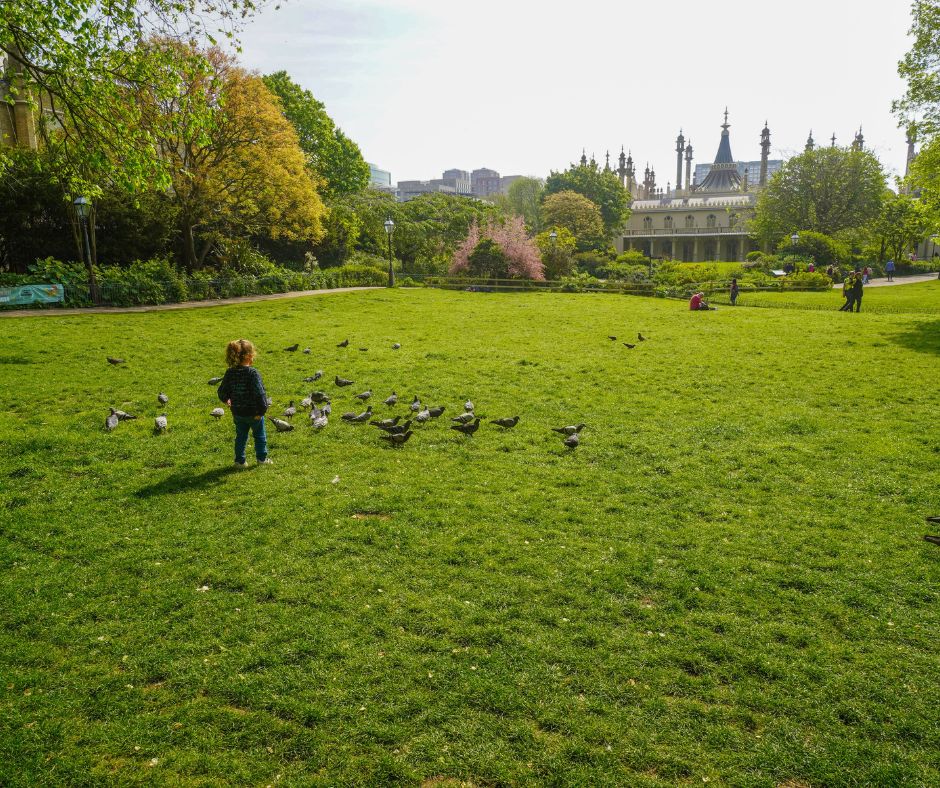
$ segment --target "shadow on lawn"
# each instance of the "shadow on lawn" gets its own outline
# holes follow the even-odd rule
[[[905,347],[919,352],[932,353],[940,356],[940,319],[918,323],[905,332],[892,336],[890,340]]]
[[[232,474],[243,472],[231,465],[212,469],[199,474],[193,474],[183,471],[175,473],[159,481],[141,488],[134,493],[137,498],[148,498],[160,495],[174,494],[209,487],[221,481]]]

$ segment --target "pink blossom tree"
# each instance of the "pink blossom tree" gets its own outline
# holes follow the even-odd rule
[[[494,242],[503,252],[507,259],[509,277],[528,279],[540,281],[544,279],[544,269],[539,250],[534,240],[528,237],[523,217],[514,216],[502,222],[489,221],[484,229],[475,222],[470,226],[467,237],[454,254],[450,274],[466,273],[470,266],[470,255],[481,241],[488,239]]]

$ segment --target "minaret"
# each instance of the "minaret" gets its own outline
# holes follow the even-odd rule
[[[582,150],[582,155],[580,159],[580,165],[583,167],[587,166],[587,161],[586,152],[584,148]]]
[[[909,174],[911,165],[915,157],[915,147],[916,135],[914,125],[912,123],[908,126],[906,139],[907,145],[907,153],[904,177],[906,180]]]
[[[744,175],[742,181],[741,188],[742,192],[747,192],[748,188],[749,168],[745,166],[744,171]]]
[[[655,171],[652,169],[650,169],[650,185],[651,191],[655,193],[656,187]]]
[[[597,168],[597,164],[594,153],[592,151],[592,155],[589,164],[592,169],[596,169]]]
[[[767,183],[767,175],[770,145],[770,130],[767,122],[765,119],[765,125],[761,133],[761,140],[760,144],[761,150],[761,155],[759,177],[759,186],[764,187]]]
[[[637,196],[636,179],[635,167],[632,157],[632,153],[628,151],[628,155],[626,161],[626,187],[632,198]]]
[[[852,144],[852,148],[856,150],[864,150],[864,138],[862,132],[862,127],[860,126]]]
[[[836,142],[836,136],[834,132],[833,133],[831,139],[831,147],[835,148]]]
[[[605,156],[605,165],[604,169],[607,173],[611,171],[610,164],[610,159],[609,150],[607,150]]]
[[[691,144],[691,140],[689,140],[685,149],[685,164],[686,162],[685,177],[686,189],[690,192],[693,190],[693,186],[691,174],[691,169],[693,157],[693,148]]]
[[[625,186],[626,172],[626,158],[623,146],[622,147],[618,162],[618,168],[616,171],[622,186]]]
[[[809,135],[806,142],[805,148],[805,152],[809,152],[814,150],[815,146],[815,142],[812,135],[812,130],[810,130]]]
[[[685,140],[680,127],[680,132],[676,140],[677,165],[676,184],[676,188],[677,192],[682,189],[682,165]]]
[[[650,196],[650,169],[648,163],[647,164],[644,171],[643,191],[642,193],[643,199],[648,199]]]

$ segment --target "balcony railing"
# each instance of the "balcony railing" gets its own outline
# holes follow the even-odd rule
[[[682,227],[670,228],[672,229],[660,228],[636,229],[627,229],[623,231],[623,237],[642,237],[687,235],[692,236],[698,235],[709,236],[720,235],[749,236],[748,230],[742,227],[696,227],[690,228]]]

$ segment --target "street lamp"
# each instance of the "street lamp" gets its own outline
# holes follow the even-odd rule
[[[799,236],[798,233],[794,232],[790,237],[791,242],[791,246],[796,246],[799,240]]]
[[[552,246],[554,247],[556,243],[558,235],[557,233],[554,229],[550,232],[549,236],[551,240]]]
[[[394,287],[395,282],[393,266],[392,243],[392,235],[394,231],[395,223],[389,216],[384,223],[384,228],[386,232],[388,240],[388,255],[389,259],[388,280],[388,287]]]
[[[83,196],[79,196],[74,200],[73,205],[81,226],[84,240],[86,263],[89,274],[89,278],[90,294],[93,302],[96,304],[100,303],[100,296],[95,275],[90,245],[88,225],[88,221],[91,211],[91,203]]]

